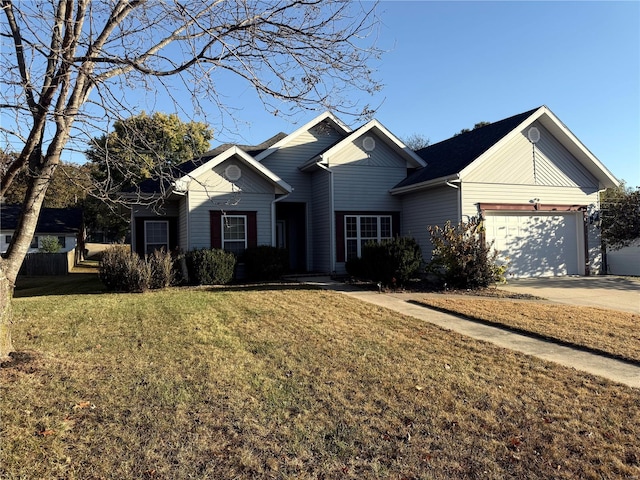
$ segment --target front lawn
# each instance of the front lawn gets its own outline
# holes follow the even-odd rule
[[[16,322],[14,341],[21,351],[12,363],[0,369],[2,424],[1,428],[0,473],[1,478],[161,478],[165,479],[344,478],[637,478],[640,474],[640,391],[480,342],[336,293],[302,288],[262,289],[178,289],[142,294],[65,295],[18,298],[14,303]]]
[[[504,326],[592,349],[635,362],[640,362],[640,315],[636,314],[593,307],[585,307],[551,304],[545,302],[496,300],[476,298],[449,297],[445,295],[429,295],[418,301],[422,305],[480,320],[484,322]]]

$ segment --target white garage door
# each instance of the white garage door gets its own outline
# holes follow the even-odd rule
[[[496,214],[486,213],[485,227],[487,242],[494,241],[493,247],[500,253],[499,260],[509,262],[508,278],[585,274],[579,269],[581,254],[581,237],[578,226],[582,226],[577,213],[560,214],[556,213],[504,213]]]

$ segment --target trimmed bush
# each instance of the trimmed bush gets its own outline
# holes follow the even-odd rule
[[[438,226],[429,226],[428,228],[433,246],[432,260],[427,266],[427,272],[436,275],[447,287],[463,289],[476,289],[488,287],[491,283],[504,282],[505,265],[496,264],[497,252],[492,249],[492,244],[486,245],[481,235],[483,228],[481,222],[473,220],[467,223],[463,222],[453,227],[449,221],[442,228]]]
[[[359,277],[381,282],[385,285],[390,286],[403,285],[419,271],[422,261],[422,256],[420,248],[416,240],[410,237],[397,237],[392,240],[387,240],[380,243],[370,242],[363,246],[361,259],[349,262],[348,271],[360,272]]]
[[[212,285],[227,284],[233,279],[236,262],[236,258],[234,254],[220,249],[196,249],[186,253],[186,260],[189,277],[191,282],[200,285]]]
[[[152,274],[150,265],[136,254],[129,251],[128,247],[122,246],[114,246],[104,250],[99,266],[99,277],[102,282],[109,291],[132,292],[139,292],[149,290],[151,283],[151,278]]]
[[[282,277],[289,269],[289,259],[287,250],[267,245],[247,248],[243,256],[247,278],[254,280],[276,280]]]

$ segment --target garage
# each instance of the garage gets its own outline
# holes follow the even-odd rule
[[[485,212],[485,233],[487,243],[493,242],[493,246],[499,253],[499,261],[509,263],[507,278],[517,278],[584,274],[584,238],[581,212]]]

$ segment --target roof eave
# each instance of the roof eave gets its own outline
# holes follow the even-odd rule
[[[437,186],[445,185],[452,182],[460,182],[460,174],[454,174],[441,177],[413,184],[400,187],[393,188],[388,192],[393,195],[400,195],[422,190]]]

